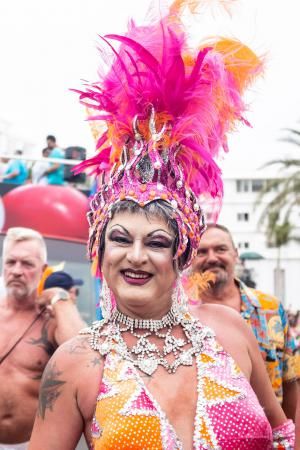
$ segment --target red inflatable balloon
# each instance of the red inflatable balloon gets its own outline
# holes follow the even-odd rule
[[[43,236],[53,238],[64,239],[74,241],[86,241],[88,236],[88,225],[86,217],[86,213],[88,209],[88,198],[82,193],[74,188],[63,186],[51,186],[26,185],[15,188],[2,197],[5,212],[5,220],[3,231],[5,231],[9,228],[19,226],[32,228],[40,232]]]

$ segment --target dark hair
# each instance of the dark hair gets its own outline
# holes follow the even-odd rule
[[[177,222],[174,216],[174,210],[165,200],[155,200],[142,207],[134,201],[128,200],[123,200],[113,205],[111,212],[111,220],[117,213],[128,212],[132,214],[138,214],[143,213],[147,218],[154,217],[160,218],[166,222],[169,229],[173,231],[175,237],[173,249],[173,255],[175,255],[179,245],[179,232]],[[177,265],[179,270],[182,270],[186,263],[190,253],[190,241],[188,240],[187,248],[183,254],[178,258]],[[107,225],[106,223],[101,235],[99,249],[99,263],[102,264],[103,255],[105,250],[105,237]]]
[[[46,139],[48,141],[49,140],[55,143],[56,141],[56,139],[54,135],[48,135]]]
[[[206,227],[206,231],[210,229],[218,229],[226,233],[230,237],[233,247],[236,248],[233,238],[231,233],[227,227],[223,225],[215,223],[208,223]]]

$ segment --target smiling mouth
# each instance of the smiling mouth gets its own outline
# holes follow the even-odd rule
[[[134,271],[126,269],[127,270],[122,270],[121,273],[125,281],[130,284],[138,285],[142,285],[148,282],[153,276],[153,275],[147,272],[141,271]]]
[[[205,268],[205,271],[211,271],[218,270],[222,269],[220,270],[226,270],[222,267],[218,266],[212,266],[214,267]]]

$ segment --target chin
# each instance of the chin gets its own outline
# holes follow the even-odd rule
[[[28,295],[27,291],[22,290],[20,289],[16,289],[12,288],[7,290],[8,294],[12,297],[14,297],[15,300],[20,301],[24,300]]]
[[[120,290],[120,292],[116,292],[116,297],[122,299],[127,300],[131,303],[138,304],[142,302],[144,304],[148,302],[146,301],[153,301],[154,297],[154,294],[149,291],[149,290],[142,287],[131,287],[124,289]]]
[[[215,286],[219,287],[225,285],[227,283],[228,279],[229,278],[222,275],[224,274],[220,274],[219,276],[217,275],[214,283],[215,285]]]
[[[144,307],[148,304],[152,304],[155,297],[155,294],[152,289],[150,289],[144,286],[130,286],[122,284],[122,286],[119,286],[119,289],[111,289],[118,303],[121,305],[133,307]]]

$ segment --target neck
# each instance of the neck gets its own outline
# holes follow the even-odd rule
[[[150,308],[143,306],[137,307],[136,304],[133,308],[129,305],[122,305],[118,304],[117,309],[122,313],[125,315],[130,317],[130,318],[154,320],[159,320],[163,317],[170,311],[172,304],[170,298],[170,302],[163,308],[162,307],[158,308]]]
[[[28,297],[20,299],[12,296],[7,295],[4,301],[6,308],[16,312],[17,311],[34,311],[35,309],[35,299]]]
[[[215,285],[205,291],[201,296],[202,303],[205,304],[210,303],[223,305],[228,306],[240,312],[240,304],[241,302],[239,290],[235,283],[234,278],[225,284],[219,285]]]

